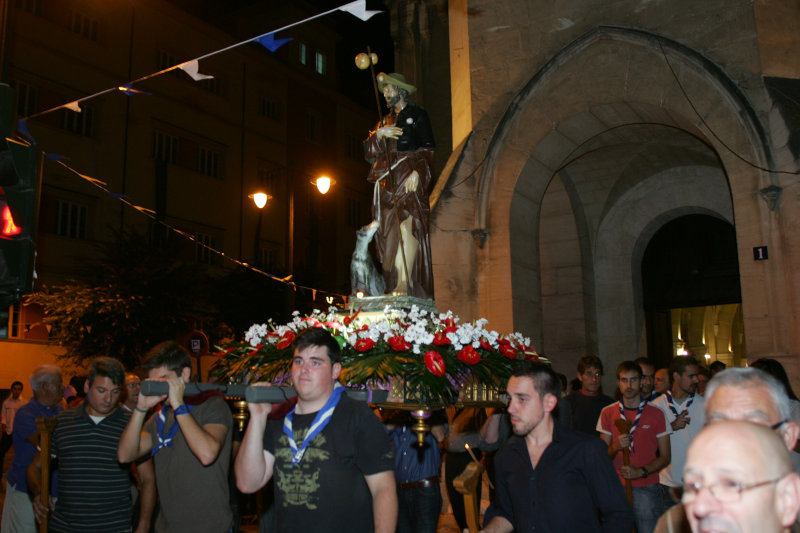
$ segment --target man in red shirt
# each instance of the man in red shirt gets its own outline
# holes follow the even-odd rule
[[[623,484],[630,479],[633,489],[633,506],[636,525],[638,533],[652,533],[663,510],[663,499],[659,483],[658,471],[670,463],[670,443],[664,415],[659,409],[651,406],[640,396],[642,371],[639,365],[632,361],[625,361],[618,366],[616,375],[621,396],[620,401],[603,408],[597,423],[597,430],[608,446],[608,452]],[[615,421],[623,419],[630,423],[630,430],[621,433]],[[622,450],[629,450],[629,465],[624,464]]]

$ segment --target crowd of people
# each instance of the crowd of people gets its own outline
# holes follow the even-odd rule
[[[30,379],[32,399],[22,400],[23,383],[15,382],[2,408],[2,434],[12,436],[14,455],[7,479],[2,532],[33,533],[45,519],[52,532],[234,532],[239,528],[233,503],[234,487],[246,495],[270,488],[271,500],[259,532],[435,532],[444,503],[439,477],[444,463],[448,488],[468,464],[483,457],[492,489],[481,532],[491,533],[535,531],[673,533],[693,531],[782,532],[797,530],[800,496],[797,401],[781,364],[771,359],[756,360],[749,368],[712,369],[703,395],[697,390],[703,368],[692,357],[676,357],[666,370],[668,386],[658,394],[658,372],[648,360],[625,361],[616,368],[618,401],[601,393],[602,360],[589,354],[578,362],[580,389],[565,396],[566,380],[545,363],[521,361],[507,384],[508,409],[452,408],[430,414],[423,445],[419,446],[408,411],[375,409],[348,396],[338,379],[342,369],[340,346],[325,329],[311,328],[296,339],[291,372],[296,395],[280,404],[250,403],[248,427],[240,440],[235,431],[231,409],[219,391],[186,396],[186,383],[191,382],[192,362],[184,347],[165,341],[148,352],[143,366],[148,379],[168,382],[167,395],[140,395],[140,379],[111,357],[95,358],[89,365],[80,404],[63,410],[63,379],[58,366],[37,367]],[[57,419],[49,438],[51,458],[42,457],[37,417]],[[460,492],[448,494],[458,526],[467,530],[470,520]]]

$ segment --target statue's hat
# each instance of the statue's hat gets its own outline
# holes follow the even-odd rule
[[[416,92],[416,87],[406,82],[405,78],[402,74],[396,73],[387,74],[382,72],[376,76],[380,89],[383,90],[386,85],[393,85],[397,87],[405,89],[410,94]]]

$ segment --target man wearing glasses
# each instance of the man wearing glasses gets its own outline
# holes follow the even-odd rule
[[[788,451],[779,436],[768,427],[748,422],[724,420],[710,424],[698,435],[689,448],[684,476],[684,490],[682,499],[692,532],[769,533],[790,532],[800,511],[800,477],[792,469]]]
[[[747,421],[766,427],[781,438],[787,450],[793,450],[800,434],[800,428],[796,423],[788,421],[790,416],[790,403],[783,385],[771,376],[755,368],[737,368],[726,370],[715,375],[709,383],[706,392],[706,419],[709,424],[725,421]],[[689,525],[684,514],[684,506],[676,505],[661,517],[656,529],[656,533],[681,533],[689,531]],[[795,452],[791,452],[792,458],[799,456]]]
[[[577,368],[578,378],[581,382],[581,389],[570,394],[566,398],[570,405],[572,416],[572,428],[590,435],[597,436],[596,425],[602,409],[615,401],[601,391],[603,371],[602,361],[595,355],[590,354],[582,357],[578,362]]]

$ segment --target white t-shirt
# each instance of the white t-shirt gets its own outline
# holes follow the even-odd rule
[[[670,487],[681,487],[684,468],[689,445],[705,424],[705,399],[697,393],[686,397],[681,403],[673,399],[673,406],[676,412],[670,407],[669,398],[666,392],[651,402],[652,405],[662,410],[666,418],[667,428],[670,433],[671,463],[659,472],[659,482]],[[671,424],[683,410],[687,410],[690,421],[685,428],[675,431],[671,430]]]

